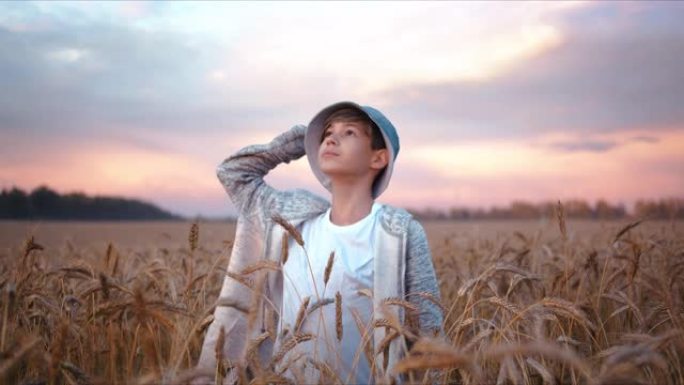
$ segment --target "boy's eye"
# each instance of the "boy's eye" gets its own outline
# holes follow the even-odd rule
[[[349,129],[346,131],[346,135],[355,135],[355,132],[353,130]]]

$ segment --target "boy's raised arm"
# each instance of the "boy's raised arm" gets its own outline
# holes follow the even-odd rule
[[[269,204],[269,200],[273,198],[274,189],[264,182],[263,177],[280,163],[288,163],[301,157],[305,154],[304,137],[307,128],[303,125],[295,125],[290,129],[274,138],[270,143],[247,146],[223,161],[217,168],[217,175],[238,211],[239,215],[251,213],[258,207]]]
[[[243,242],[250,237],[243,234],[258,234],[261,221],[256,218],[265,214],[259,210],[266,210],[278,198],[278,192],[263,180],[264,176],[279,164],[286,163],[299,158],[305,154],[304,137],[307,127],[303,125],[297,125],[276,137],[268,144],[251,145],[243,148],[223,161],[217,168],[217,176],[236,207],[239,215],[234,247],[228,269],[236,273],[253,262],[260,255],[259,246],[249,242]],[[223,351],[224,357],[232,360],[238,359],[243,352],[244,343],[248,333],[245,315],[233,307],[222,305],[236,303],[249,304],[253,293],[240,283],[226,275],[222,286],[213,321],[207,330],[196,370],[210,372],[216,369],[216,354],[220,331],[223,326],[225,334],[225,343],[217,349]],[[212,379],[200,377],[194,383],[199,384],[210,383]]]

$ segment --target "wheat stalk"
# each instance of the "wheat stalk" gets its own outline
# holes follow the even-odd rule
[[[6,299],[3,308],[3,319],[1,332],[0,337],[0,353],[5,352],[5,345],[8,325],[9,323],[10,315],[12,312],[16,298],[16,292],[15,285],[11,283],[7,285],[5,292],[6,292]]]
[[[99,280],[103,295],[103,299],[108,300],[109,298],[109,283],[107,277],[104,273],[100,272],[99,275]]]
[[[235,273],[227,270],[226,275],[234,280],[238,281],[240,283],[244,286],[248,288],[253,290],[254,288],[254,282],[248,278],[244,277],[240,274]]]
[[[330,379],[330,381],[320,381],[326,384],[328,383],[341,384],[343,383],[336,372],[326,363],[321,361],[315,360],[309,357],[307,360],[307,362],[316,368],[321,374],[323,379]]]
[[[567,233],[564,209],[559,199],[557,202],[556,212],[560,231],[562,236],[564,240],[567,240]]]
[[[273,367],[284,358],[284,356],[298,344],[304,342],[308,341],[314,338],[314,334],[308,334],[296,333],[284,343],[282,345],[279,351],[273,356],[272,360],[271,367]]]
[[[592,330],[596,330],[596,326],[591,322],[583,311],[569,301],[559,298],[552,298],[546,297],[533,306],[542,306],[553,311],[554,313],[575,319],[580,322],[583,326]]]
[[[23,362],[25,358],[30,357],[30,353],[41,343],[41,338],[33,337],[16,348],[7,358],[0,361],[0,380],[3,380],[3,383],[10,383],[8,382],[4,382],[6,378],[10,376],[13,371]]]
[[[303,323],[304,318],[310,301],[311,296],[307,296],[302,302],[299,309],[296,317],[296,321],[294,326],[294,330],[295,332],[299,332]]]
[[[251,364],[255,371],[260,372],[262,371],[261,364],[258,356],[257,355],[259,348],[267,339],[272,338],[271,334],[269,332],[265,332],[250,340],[248,344],[247,344],[245,357],[247,362]]]
[[[446,313],[446,309],[445,308],[442,304],[440,300],[431,293],[422,291],[420,292],[407,293],[406,297],[413,296],[417,296],[421,298],[425,299],[431,302],[437,306],[442,312],[442,313]]]
[[[373,293],[371,289],[365,288],[366,289],[361,289],[356,292],[360,295],[362,295],[370,299],[374,298],[373,297]]]
[[[267,276],[261,271],[256,282],[254,291],[252,293],[251,302],[248,313],[247,320],[248,330],[252,330],[260,310],[263,299],[263,292],[266,281]]]
[[[22,256],[23,264],[26,265],[26,262],[27,258],[32,251],[37,250],[44,250],[44,247],[34,241],[34,236],[30,236],[25,242],[24,244]]]
[[[342,297],[339,291],[335,294],[335,309],[336,331],[336,336],[338,341],[341,341],[343,335],[342,312]]]
[[[311,305],[309,309],[307,314],[311,314],[319,308],[333,303],[335,302],[335,299],[331,298],[323,298]]]
[[[335,252],[333,251],[332,250],[327,261],[326,266],[324,272],[324,286],[327,286],[328,280],[329,280],[333,265],[335,256]]]
[[[216,367],[215,372],[215,384],[218,385],[222,384],[223,376],[224,378],[223,356],[223,352],[225,341],[225,329],[223,325],[220,328],[218,337],[216,341],[215,350]]]
[[[362,337],[361,340],[361,344],[362,350],[367,361],[371,369],[374,365],[373,352],[371,344],[372,343],[373,331],[370,327],[366,327],[363,322],[361,316],[359,312],[356,308],[352,307],[350,310],[356,326],[359,333]]]
[[[486,301],[497,306],[505,309],[510,312],[516,316],[520,314],[520,310],[513,304],[499,297],[493,296],[495,297],[490,297],[486,298]]]
[[[401,329],[393,322],[388,319],[384,318],[380,318],[373,321],[373,326],[374,328],[381,327],[390,328],[396,331],[397,332],[401,332]]]
[[[413,345],[412,354],[404,358],[397,363],[392,370],[393,374],[405,373],[415,370],[455,368],[463,368],[468,370],[475,380],[475,384],[483,383],[482,380],[483,377],[480,368],[476,365],[472,354],[465,353],[448,345],[444,342],[425,338],[422,338]]]
[[[110,264],[114,249],[112,242],[108,242],[108,243],[105,254],[105,267],[108,268],[110,267]]]
[[[587,383],[594,383],[591,370],[576,354],[569,350],[556,345],[541,341],[534,341],[534,342],[518,344],[504,344],[492,347],[483,351],[480,356],[482,360],[494,359],[495,360],[510,356],[519,355],[531,355],[535,354],[543,356],[547,358],[559,361],[579,371],[584,376]]]
[[[269,306],[265,308],[266,330],[271,336],[271,338],[275,339],[277,335],[277,320],[276,318],[278,315],[272,307]]]
[[[278,214],[272,215],[272,220],[276,223],[283,227],[295,240],[300,246],[304,246],[304,242],[302,237],[298,230],[284,218]]]
[[[273,261],[267,260],[261,260],[253,264],[249,265],[240,271],[239,275],[245,276],[264,269],[276,271],[280,270],[279,264]]]
[[[197,248],[199,236],[199,226],[197,221],[196,221],[191,224],[188,239],[191,252],[194,252]]]
[[[400,333],[395,330],[392,330],[388,333],[387,333],[381,342],[376,350],[375,355],[379,354],[383,352],[387,352],[389,348],[389,346],[392,341],[400,336]]]
[[[553,385],[556,383],[555,378],[551,372],[543,365],[538,361],[530,357],[525,358],[525,362],[537,372],[542,378],[545,384],[549,385]]]
[[[388,298],[384,298],[381,302],[382,304],[387,305],[393,305],[401,307],[411,312],[418,312],[419,310],[418,306],[408,301],[402,300],[398,298],[394,297],[390,297]]]
[[[281,252],[280,261],[281,265],[283,265],[287,263],[289,256],[289,233],[285,232],[282,234],[281,247]]]
[[[613,244],[619,241],[622,236],[632,229],[636,227],[643,222],[643,219],[641,219],[630,223],[622,228],[616,235],[613,240]]]

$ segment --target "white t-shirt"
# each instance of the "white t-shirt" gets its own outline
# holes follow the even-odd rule
[[[286,328],[292,332],[302,301],[310,295],[309,310],[318,300],[333,299],[339,290],[342,298],[342,316],[343,334],[341,342],[336,338],[335,303],[327,304],[308,314],[299,332],[311,333],[316,337],[310,341],[299,343],[280,363],[286,366],[288,359],[295,359],[309,382],[318,382],[318,372],[307,361],[307,357],[328,364],[344,383],[372,383],[370,368],[361,345],[362,336],[353,317],[351,309],[356,308],[366,329],[373,331],[369,327],[373,307],[372,300],[358,291],[365,289],[373,290],[373,235],[378,224],[377,215],[382,205],[374,203],[368,216],[353,224],[341,227],[330,222],[330,209],[319,216],[304,223],[301,231],[306,252],[294,242],[290,242],[288,261],[283,265],[284,283],[283,304],[279,334]],[[329,281],[324,284],[324,273],[329,256],[333,250],[335,255]]]

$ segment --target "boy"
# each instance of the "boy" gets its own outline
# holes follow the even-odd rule
[[[260,281],[257,271],[251,275],[258,288],[250,289],[232,275],[225,278],[218,302],[227,306],[217,306],[203,345],[198,368],[211,369],[216,368],[217,340],[225,341],[221,355],[234,363],[244,360],[250,341],[262,341],[257,347],[262,369],[277,360],[275,368],[288,368],[286,375],[298,381],[313,382],[324,381],[317,374],[319,370],[345,383],[388,382],[391,369],[406,351],[407,343],[403,336],[392,339],[387,350],[377,351],[391,329],[372,321],[384,319],[418,323],[418,334],[442,333],[442,314],[428,296],[440,297],[424,229],[404,210],[373,201],[387,188],[399,148],[399,138],[393,124],[377,109],[350,102],[340,102],[327,107],[314,116],[308,127],[299,125],[278,136],[269,144],[248,146],[225,160],[217,169],[218,177],[239,211],[235,240],[228,271],[237,274],[261,260],[279,262],[279,269],[273,269]],[[298,159],[305,154],[317,179],[332,193],[332,203],[304,190],[278,191],[266,184],[262,177],[279,164]],[[252,293],[263,296],[256,317],[246,315],[236,303],[250,306]],[[409,301],[402,306],[384,304],[387,297]],[[277,335],[259,339],[273,324],[277,325]],[[373,348],[372,357],[365,357],[366,342]],[[285,233],[290,224],[296,229]],[[225,338],[218,338],[223,327]]]

